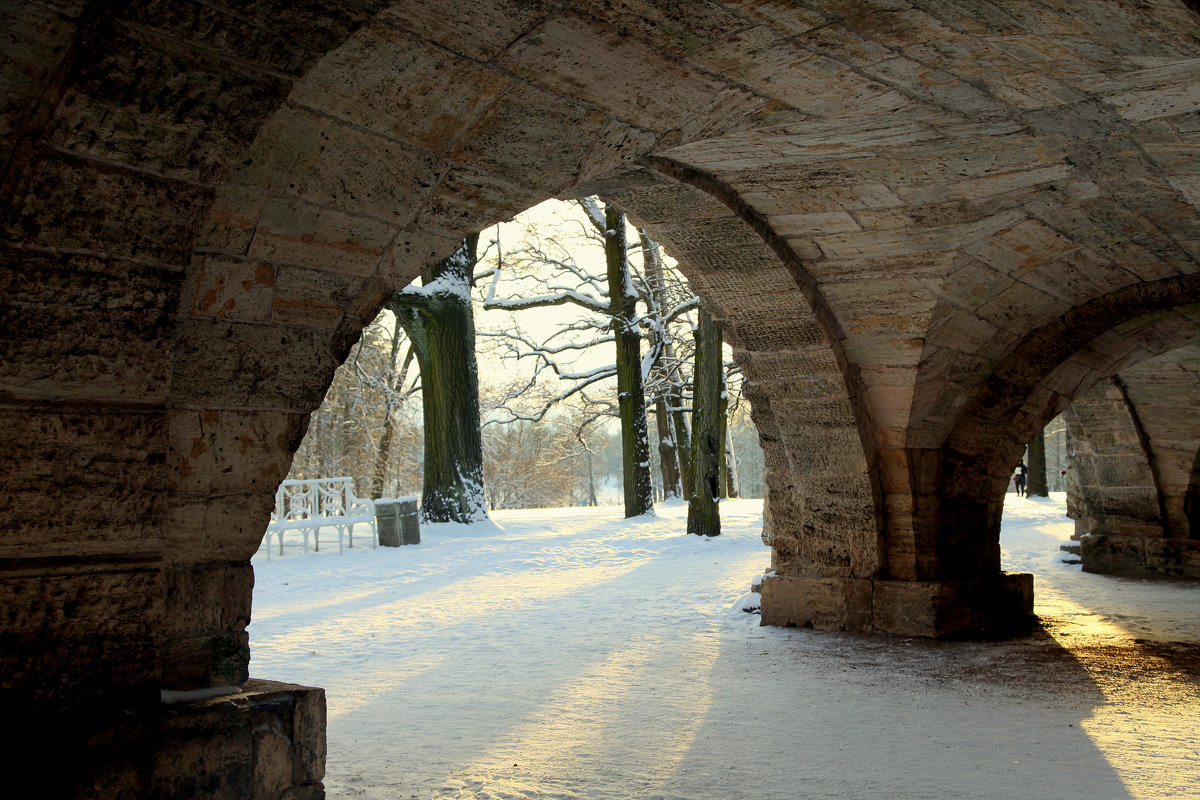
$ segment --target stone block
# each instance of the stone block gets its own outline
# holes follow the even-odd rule
[[[295,694],[292,738],[296,745],[293,755],[293,785],[306,785],[319,783],[324,778],[326,762],[326,739],[327,721],[325,693],[322,689],[307,688]]]
[[[170,446],[171,491],[188,495],[206,495],[219,492],[273,492],[287,475],[294,450],[300,445],[307,423],[305,414],[264,411],[231,411],[178,409],[169,412],[168,423]]]
[[[151,796],[158,798],[230,798],[260,800],[294,800],[298,798],[323,798],[325,705],[323,690],[259,680],[252,680],[237,694],[163,706],[159,745],[153,761]]]
[[[266,189],[281,195],[302,199],[314,205],[339,209],[341,213],[370,218],[398,226],[411,222],[432,187],[437,184],[448,166],[442,159],[396,141],[300,107],[288,105],[280,109],[262,126],[240,170],[232,178],[237,181]]]
[[[0,576],[0,606],[6,610],[0,617],[0,672],[4,677],[0,702],[5,708],[62,709],[136,701],[155,689],[158,680],[157,631],[164,611],[162,577],[158,564],[149,557],[144,562],[79,558],[73,561],[54,561],[52,566],[35,559],[7,566]]]
[[[392,224],[367,216],[357,216],[334,209],[322,208],[295,198],[271,198],[264,203],[249,249],[249,257],[277,264],[299,265],[327,273],[368,276],[376,271],[385,251],[398,232]]]
[[[318,29],[314,31],[309,4],[292,6],[286,15],[275,13],[279,6],[270,2],[251,4],[239,10],[238,14],[223,13],[221,9],[193,0],[137,0],[131,10],[139,24],[155,28],[178,38],[233,57],[266,66],[276,71],[298,73],[305,62],[306,48],[336,42],[333,37],[346,34],[328,4],[313,4],[323,12]]]
[[[207,563],[171,566],[164,575],[164,590],[166,594],[166,617],[161,623],[160,632],[165,636],[211,633],[215,635],[230,632],[241,633],[250,622],[251,596],[254,581],[253,570],[248,562],[235,563]]]
[[[30,178],[31,184],[20,205],[6,220],[2,230],[7,238],[46,247],[84,251],[100,256],[149,260],[180,268],[189,261],[194,232],[206,216],[211,197],[208,188],[167,180],[155,175],[123,171],[54,154],[38,159]]]
[[[295,770],[293,733],[294,723],[290,725],[293,709],[290,703],[281,700],[270,703],[258,703],[251,717],[253,748],[252,780],[254,796],[273,797],[286,790],[292,785]]]
[[[142,403],[163,401],[169,385],[171,316],[174,309],[179,276],[171,271],[137,262],[67,253],[23,252],[0,248],[0,290],[7,301],[0,313],[0,327],[9,333],[0,341],[0,388],[21,396],[43,399],[127,399]]]
[[[483,229],[501,219],[507,219],[547,198],[546,194],[518,184],[503,176],[462,168],[451,170],[430,196],[428,202],[414,220],[413,227],[423,232],[460,241],[469,232]]]
[[[825,630],[845,630],[864,631],[870,629],[871,602],[871,581],[842,578],[814,578],[784,575],[770,575],[763,578],[761,586],[762,598],[762,624],[792,627],[813,627]]]
[[[261,322],[270,320],[276,269],[269,263],[220,254],[200,254],[195,257],[188,272],[182,299],[182,311],[188,316],[223,320]]]
[[[240,709],[231,702],[223,699],[179,704],[165,708],[159,734],[161,740],[152,765],[152,796],[158,798],[211,798],[215,800],[242,800],[253,796],[253,734]]]
[[[683,126],[695,109],[708,105],[726,86],[706,73],[657,53],[645,43],[583,16],[561,15],[547,20],[508,49],[497,61],[500,66],[533,83],[591,104],[604,111],[648,129],[666,130]]]
[[[319,406],[338,363],[331,352],[333,332],[327,329],[293,325],[267,325],[190,320],[180,324],[180,339],[176,346],[175,371],[172,382],[173,395],[179,404],[235,408],[287,410],[308,413]],[[282,369],[281,364],[302,363],[307,365],[305,370]],[[229,380],[213,383],[212,375],[229,375]]]
[[[513,83],[511,78],[475,60],[477,52],[469,59],[456,56],[446,50],[383,21],[364,26],[299,81],[290,96],[293,101],[330,114],[362,128],[415,145],[430,152],[445,154],[467,131],[473,122]],[[405,12],[394,10],[385,19]]]
[[[491,59],[528,31],[539,20],[560,6],[551,0],[463,0],[450,5],[414,4],[389,4],[380,15],[381,19],[394,22],[450,50],[475,59]]]
[[[157,551],[161,543],[161,526],[166,510],[166,431],[164,415],[158,411],[39,408],[35,411],[10,408],[0,412],[0,470],[5,476],[5,501],[0,504],[0,528],[6,533],[0,541],[0,556],[79,556]]]
[[[48,139],[59,147],[134,166],[155,173],[198,182],[214,182],[225,175],[230,160],[252,141],[259,126],[287,96],[291,81],[276,74],[246,67],[234,60],[221,60],[202,50],[178,47],[131,27],[116,26],[103,49],[80,62],[80,72],[58,108]]]
[[[1139,447],[1137,451],[1128,454],[1098,455],[1094,458],[1097,479],[1100,485],[1106,487],[1152,487],[1154,483],[1145,455]]]
[[[5,87],[4,96],[0,100],[0,140],[7,143],[16,142],[18,129],[25,121],[26,115],[43,91],[48,78],[60,61],[60,54],[68,48],[76,33],[76,13],[66,13],[48,3],[18,4],[7,4],[2,10],[3,27],[6,33],[4,47],[0,55],[0,86]]]
[[[175,494],[170,499],[168,528],[163,540],[164,559],[170,563],[190,563],[206,561],[246,561],[259,549],[274,506],[274,494],[266,491],[254,493],[219,494],[212,496]]]
[[[1033,585],[1032,574],[1003,573],[995,577],[953,581],[876,581],[874,585],[873,606],[873,627],[885,633],[938,638],[948,636],[975,635],[1011,635],[1027,626],[1033,611]]]
[[[1119,537],[1093,533],[1080,538],[1082,571],[1109,574],[1141,574],[1146,568],[1146,540],[1140,537]]]
[[[551,191],[559,189],[572,181],[607,122],[605,115],[589,107],[531,87],[518,85],[496,100],[455,146],[451,156],[454,161],[481,170],[504,176],[513,182]]]

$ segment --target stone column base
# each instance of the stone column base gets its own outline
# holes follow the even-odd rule
[[[322,800],[325,796],[323,784],[326,750],[326,711],[324,690],[260,680],[249,680],[241,693],[163,706],[159,742],[152,766],[151,797],[175,800],[186,798],[214,798],[246,800]]]
[[[1117,575],[1140,576],[1172,576],[1200,578],[1200,540],[1133,536],[1117,536],[1105,534],[1090,534],[1080,538],[1082,569],[1087,572]]]
[[[1033,610],[1033,576],[1025,573],[1002,573],[994,578],[956,581],[896,581],[846,578],[816,578],[796,576],[768,576],[762,580],[762,624],[782,626],[884,633],[935,638],[958,635],[1013,635],[1027,629]]]

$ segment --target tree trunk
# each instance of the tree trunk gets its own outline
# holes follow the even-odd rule
[[[421,373],[424,429],[424,465],[421,517],[426,522],[469,522],[487,517],[484,498],[477,366],[475,356],[475,334],[469,286],[476,258],[477,236],[471,236],[455,254],[426,270],[421,291],[395,294],[390,306],[412,343]]]
[[[676,451],[679,462],[679,468],[684,499],[690,499],[692,494],[693,479],[692,458],[692,441],[690,428],[688,424],[688,416],[683,407],[683,397],[678,393],[673,392],[667,396],[666,400],[671,409],[671,414],[674,424],[674,429],[676,437]]]
[[[726,459],[727,471],[726,496],[730,498],[740,498],[740,483],[738,471],[737,457],[731,428],[726,422]]]
[[[1028,449],[1029,461],[1028,465],[1027,496],[1035,496],[1048,497],[1049,492],[1047,483],[1044,430],[1039,430],[1036,436],[1030,443]]]
[[[721,493],[720,478],[722,445],[725,437],[725,404],[722,356],[722,334],[706,310],[700,309],[696,348],[696,364],[694,369],[692,452],[693,486],[688,509],[687,533],[714,537],[720,533],[719,500]]]
[[[588,495],[587,506],[594,507],[598,506],[598,502],[595,485],[593,465],[593,456],[589,450],[587,453],[588,483]]]
[[[637,296],[630,279],[626,245],[625,216],[610,206],[605,209],[606,228],[604,236],[612,330],[615,338],[619,412],[621,424],[624,502],[626,518],[640,516],[652,511],[653,501],[648,438],[640,348],[641,338],[636,326],[636,308]]]
[[[677,445],[675,440],[674,423],[664,398],[660,398],[655,401],[655,414],[659,440],[659,457],[664,499],[681,497],[679,462],[676,452]]]

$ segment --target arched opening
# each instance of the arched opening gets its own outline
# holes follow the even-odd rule
[[[960,560],[968,569],[999,563],[999,524],[1007,485],[1028,441],[1070,403],[1100,381],[1195,340],[1200,330],[1195,319],[1194,280],[1181,278],[1119,291],[1077,308],[1064,322],[1057,322],[1028,337],[983,383],[985,388],[962,415],[947,443],[947,457],[941,477],[941,503],[938,517],[948,557]],[[961,531],[972,531],[965,539]]]
[[[1196,187],[1185,158],[1197,136],[1185,116],[1195,75],[1192,11],[1177,3],[1146,10],[1111,1],[1066,12],[1015,10],[1002,16],[916,8],[842,15],[757,4],[613,7],[600,4],[414,3],[292,8],[268,3],[228,11],[218,4],[12,5],[5,24],[3,262],[10,289],[2,404],[12,463],[5,560],[7,697],[22,719],[78,708],[100,746],[62,781],[102,776],[99,786],[150,786],[160,690],[236,685],[246,678],[249,560],[280,480],[335,367],[385,297],[468,234],[550,196],[606,189],[666,239],[692,243],[694,274],[759,386],[755,411],[767,450],[780,622],[934,635],[977,627],[975,588],[1005,584],[989,538],[1000,513],[990,501],[1014,436],[1082,386],[1074,366],[1121,361],[1119,338],[1059,368],[1053,357],[1026,373],[1013,348],[1051,352],[1036,336],[1069,339],[1092,323],[1071,309],[1130,285],[1154,292],[1195,295],[1195,271]],[[73,743],[47,733],[22,750],[53,764],[75,763]],[[142,728],[110,737],[131,707]],[[944,298],[983,313],[938,315]],[[1081,280],[1103,261],[1101,286]],[[960,343],[962,357],[926,348]],[[90,521],[83,533],[61,509]]]

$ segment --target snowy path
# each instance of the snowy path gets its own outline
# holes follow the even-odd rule
[[[1005,514],[1005,567],[1034,572],[1044,632],[1016,642],[937,642],[763,627],[740,609],[751,579],[769,564],[769,552],[758,539],[761,504],[747,500],[723,504],[724,536],[710,541],[681,535],[685,507],[658,507],[658,517],[624,522],[616,508],[497,513],[495,526],[426,526],[421,546],[256,561],[252,675],[325,687],[329,706],[329,764],[326,782],[330,798],[542,798],[704,800],[823,798],[1200,798],[1200,584],[1132,581],[1085,574],[1062,562],[1058,547],[1071,533],[1060,501],[1014,500]]]

